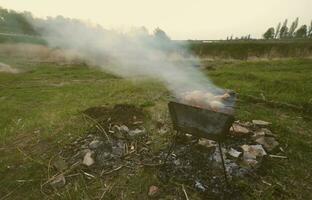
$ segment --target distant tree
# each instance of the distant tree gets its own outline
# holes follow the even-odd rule
[[[274,38],[277,39],[279,35],[281,27],[281,22],[279,22],[275,30],[275,33]]]
[[[312,38],[312,20],[311,20],[309,28],[308,33],[307,33],[309,38]]]
[[[274,32],[275,32],[273,27],[269,28],[263,35],[263,38],[266,39],[273,39],[274,37]]]
[[[295,33],[295,37],[298,38],[303,38],[307,37],[307,25],[302,25]]]
[[[248,33],[247,40],[250,40],[251,39],[251,35],[249,34]]]
[[[169,36],[161,29],[159,28],[157,28],[154,30],[154,34],[155,38],[163,40],[170,40]]]
[[[293,23],[291,25],[289,29],[288,36],[290,38],[294,37],[295,36],[295,32],[298,26],[299,20],[298,16]]]
[[[282,38],[280,39],[285,38],[286,38],[288,34],[288,27],[287,26],[288,20],[286,19],[283,24],[280,30],[279,34],[279,38]]]

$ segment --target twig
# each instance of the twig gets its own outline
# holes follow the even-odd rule
[[[182,184],[182,189],[184,193],[185,197],[186,200],[189,200],[189,198],[186,191],[184,187],[184,184]]]
[[[87,176],[93,178],[95,178],[95,176],[86,172],[82,170],[81,171]]]
[[[80,163],[79,161],[75,163],[71,166],[71,167],[63,172],[58,173],[54,175],[45,182],[42,184],[41,183],[41,188],[43,188],[43,186],[52,181],[58,176],[62,174],[64,175],[68,173],[77,167]]]
[[[267,182],[263,180],[262,181],[263,183],[269,186],[272,186],[272,184]]]
[[[97,125],[94,126],[99,129],[98,130],[102,131],[109,142],[111,143],[111,141],[107,133],[103,127],[102,128],[101,124],[94,119],[89,116],[85,114],[83,115],[85,116]]]
[[[272,158],[276,158],[287,159],[289,157],[283,156],[282,156],[270,154],[269,156]]]
[[[125,166],[123,165],[120,166],[107,172],[102,171],[100,176],[107,175],[114,172],[119,170]]]

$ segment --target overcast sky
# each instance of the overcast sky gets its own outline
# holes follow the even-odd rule
[[[37,17],[54,16],[61,15],[72,18],[76,18],[89,21],[100,24],[106,28],[125,29],[131,27],[144,26],[151,31],[155,28],[159,27],[164,30],[172,39],[223,39],[230,35],[239,36],[250,34],[254,37],[260,37],[269,26],[276,26],[277,23],[287,18],[292,22],[296,17],[300,18],[299,24],[309,24],[312,19],[312,0],[0,0],[0,6],[5,8],[12,9],[19,11],[30,11]]]

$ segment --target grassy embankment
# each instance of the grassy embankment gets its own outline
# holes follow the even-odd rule
[[[164,87],[154,81],[145,80],[141,83],[136,80],[122,79],[94,69],[89,69],[83,66],[60,66],[52,64],[34,63],[12,57],[2,57],[1,62],[10,64],[21,69],[22,73],[14,74],[0,73],[0,159],[0,196],[8,195],[6,199],[39,199],[43,198],[78,199],[91,199],[100,197],[103,193],[104,183],[109,186],[113,186],[108,197],[120,199],[122,194],[125,199],[146,199],[148,187],[153,183],[161,187],[175,187],[176,191],[181,191],[181,187],[173,185],[161,185],[156,176],[158,169],[140,169],[127,183],[123,180],[127,172],[127,168],[116,173],[116,177],[112,180],[99,178],[89,180],[80,178],[67,178],[68,184],[61,190],[48,194],[43,194],[40,189],[40,185],[46,181],[49,175],[47,165],[50,159],[75,138],[86,133],[89,125],[81,116],[81,111],[91,106],[104,105],[113,105],[119,103],[128,103],[144,107],[151,115],[151,120],[167,119],[167,107],[168,93]],[[312,175],[311,164],[312,126],[311,113],[255,102],[245,96],[250,95],[261,97],[261,93],[268,100],[273,100],[301,106],[311,105],[312,97],[312,61],[303,59],[294,59],[281,61],[233,62],[209,63],[215,65],[215,70],[206,72],[217,85],[237,91],[240,95],[237,111],[237,118],[242,120],[261,119],[273,122],[272,128],[273,132],[278,135],[278,139],[288,159],[268,159],[261,169],[260,177],[256,179],[242,179],[233,183],[242,190],[243,196],[247,199],[312,199],[311,193]],[[161,136],[151,130],[155,152],[166,145],[166,136]],[[199,195],[191,190],[186,190],[193,200]],[[169,199],[176,194],[166,194]]]
[[[188,43],[191,50],[197,55],[203,58],[222,59],[237,59],[241,60],[252,59],[266,59],[298,57],[312,57],[312,40],[301,40],[270,40],[238,41],[222,41],[209,43],[191,42]]]

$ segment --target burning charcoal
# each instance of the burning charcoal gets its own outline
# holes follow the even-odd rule
[[[252,123],[256,125],[257,126],[262,127],[266,127],[272,124],[269,122],[264,121],[260,120],[252,120]]]
[[[226,93],[222,95],[218,95],[213,98],[219,101],[226,100],[231,97],[229,93]]]
[[[228,150],[228,154],[235,158],[238,158],[241,154],[243,152],[240,152],[232,148],[231,148],[229,152]]]
[[[217,143],[215,141],[206,139],[205,138],[201,138],[200,140],[199,138],[198,144],[205,147],[209,148],[217,146]]]
[[[95,162],[93,158],[92,157],[93,153],[90,149],[85,155],[83,159],[82,165],[83,164],[87,166],[90,166],[94,164]]]
[[[221,110],[223,107],[224,109],[224,104],[219,101],[214,100],[214,101],[209,102],[209,105],[212,110],[217,112]]]
[[[61,174],[57,176],[50,182],[50,185],[54,188],[58,188],[62,187],[66,184],[66,180],[63,174]]]
[[[259,138],[255,141],[259,144],[263,145],[266,150],[271,151],[280,144],[274,139],[276,138],[270,137],[261,137]]]

